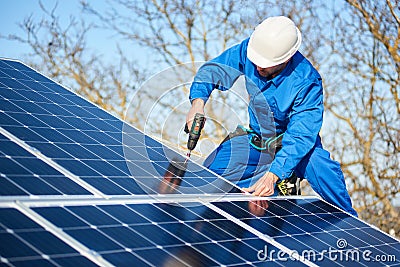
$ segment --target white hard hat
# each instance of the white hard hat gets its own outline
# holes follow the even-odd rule
[[[299,30],[291,19],[283,16],[278,16],[276,17],[271,17],[266,19],[256,27],[250,38],[247,50],[247,56],[251,62],[262,68],[266,68],[278,65],[285,62],[293,56],[299,48],[302,40],[300,31]]]

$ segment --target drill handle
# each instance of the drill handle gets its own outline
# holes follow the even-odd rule
[[[194,118],[190,131],[186,123],[185,128],[185,132],[189,133],[188,141],[187,146],[190,151],[194,149],[195,148],[200,137],[202,128],[204,127],[205,121],[205,117],[204,115],[200,113],[196,113],[194,117]]]
[[[184,130],[186,134],[190,133],[197,134],[201,131],[204,126],[206,120],[204,115],[200,113],[196,113],[193,120],[191,129],[189,129],[188,125],[186,122]]]

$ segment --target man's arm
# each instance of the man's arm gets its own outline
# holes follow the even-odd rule
[[[292,112],[290,116],[290,120],[282,140],[282,149],[276,154],[269,171],[273,173],[281,179],[289,178],[298,164],[304,157],[314,146],[318,135],[322,125],[323,115],[323,91],[320,78],[300,91],[296,99],[292,108]]]
[[[293,109],[288,126],[282,141],[282,149],[276,155],[271,165],[270,170],[251,187],[242,189],[243,191],[251,193],[257,196],[269,196],[274,194],[274,189],[275,183],[281,179],[285,179],[291,176],[294,169],[301,160],[312,148],[315,144],[318,134],[322,125],[323,107],[323,98],[321,81],[319,80],[301,90],[294,104]]]
[[[191,102],[196,99],[202,99],[205,104],[214,89],[216,88],[220,90],[228,90],[242,73],[243,67],[246,60],[246,54],[248,39],[247,39],[242,42],[226,50],[220,55],[202,65],[195,76],[190,89],[190,95],[189,97]]]

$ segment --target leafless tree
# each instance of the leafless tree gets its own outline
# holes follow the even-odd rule
[[[210,59],[231,45],[237,42],[244,36],[248,26],[239,15],[241,6],[237,1],[179,1],[175,0],[169,1],[136,1],[116,0],[111,2],[106,12],[101,12],[90,6],[89,2],[82,2],[84,9],[88,12],[97,16],[106,28],[116,32],[123,38],[146,48],[156,55],[153,65],[172,66],[185,64],[185,68],[189,68],[193,76],[200,65],[195,62],[202,62]],[[178,131],[184,123],[186,108],[178,109],[159,99],[161,93],[152,94],[152,92],[161,92],[162,85],[150,83],[153,87],[148,84],[144,84],[145,89],[135,96],[135,103],[130,106],[132,110],[126,119],[137,121],[136,127],[143,128],[153,124],[142,115],[144,107],[140,103],[155,102],[162,107],[157,115],[166,118],[173,108],[175,114],[180,114],[180,117],[175,116],[174,122],[167,124],[166,128],[156,127],[149,127],[150,133],[155,135],[162,134],[165,139],[169,139],[173,144],[177,141],[175,137],[179,136]],[[204,137],[219,140],[226,134],[222,126],[221,120],[209,120],[207,127],[211,128],[206,131]],[[215,118],[222,114],[230,115],[228,111],[217,111],[214,101],[209,101],[207,108],[207,115],[211,118]],[[184,84],[179,90],[182,94],[177,98],[187,100],[188,94],[188,86]],[[221,94],[217,97],[221,102],[226,102],[229,95]],[[128,11],[121,14],[120,9]],[[177,96],[170,96],[175,100]],[[178,68],[179,72],[183,68]],[[175,75],[178,80],[179,75]]]
[[[346,0],[341,9],[335,10],[334,28],[335,32],[332,41],[332,58],[331,67],[327,74],[335,84],[331,83],[327,90],[326,106],[329,113],[333,115],[336,121],[335,126],[330,129],[333,135],[329,146],[334,153],[335,158],[341,162],[347,178],[351,179],[350,190],[354,203],[361,217],[369,221],[385,231],[394,231],[399,235],[400,227],[398,219],[399,214],[394,205],[395,201],[399,199],[400,193],[400,112],[399,90],[400,56],[400,20],[399,3],[395,1]]]
[[[112,64],[106,64],[101,60],[101,56],[91,51],[87,44],[88,35],[93,28],[93,25],[88,25],[83,21],[71,16],[67,25],[60,23],[60,19],[57,13],[57,3],[51,10],[40,2],[39,3],[44,15],[40,21],[36,21],[32,16],[25,18],[19,25],[21,29],[25,32],[24,36],[15,35],[5,36],[10,40],[14,40],[26,44],[31,48],[31,52],[26,55],[26,63],[32,66],[51,78],[72,89],[89,100],[121,117],[125,111],[128,98],[139,82],[141,78],[141,74],[136,66],[124,57],[121,49],[119,52],[119,62]]]
[[[282,3],[276,6],[276,1],[266,1],[257,3],[257,8],[252,2],[229,0],[225,1],[197,0],[182,1],[176,0],[157,0],[139,1],[113,0],[104,12],[96,9],[86,1],[82,1],[83,8],[87,12],[96,16],[102,22],[102,26],[117,33],[123,38],[139,44],[147,49],[157,56],[154,62],[166,66],[171,66],[183,64],[189,62],[186,66],[195,74],[199,65],[195,62],[204,62],[216,56],[229,47],[249,36],[255,26],[268,16],[275,14],[284,14],[292,18],[307,31],[311,32],[323,26],[310,22],[316,18],[315,11],[322,6],[311,1],[301,1],[297,3]],[[228,120],[235,116],[233,111],[238,112],[241,118],[246,118],[246,102],[239,100],[236,94],[220,93],[215,91],[211,99],[206,106],[206,113],[209,118],[203,137],[211,139],[214,144],[219,143],[231,128],[223,127],[229,124]],[[156,102],[163,107],[156,115],[166,118],[173,107],[157,99],[160,94],[150,93],[159,90],[146,84],[142,94],[135,95],[136,102],[130,106],[131,110],[128,114],[127,120],[132,119],[137,122],[137,127],[141,128],[155,122],[144,121],[142,112],[145,108],[141,103]],[[174,113],[180,115],[175,118],[173,123],[167,123],[166,128],[158,127],[150,127],[150,134],[162,135],[164,140],[168,139],[173,143],[179,143],[183,147],[185,142],[179,142],[176,137],[181,136],[177,132],[182,127],[188,107],[183,104],[182,109],[174,108]],[[320,36],[315,36],[314,41],[306,42],[305,48],[306,54],[310,55],[314,46],[309,44],[321,41]],[[185,84],[181,89],[180,99],[188,99],[188,88]],[[120,10],[124,10],[123,15]]]

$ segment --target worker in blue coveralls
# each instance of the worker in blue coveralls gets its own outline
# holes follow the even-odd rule
[[[186,122],[190,129],[195,113],[204,114],[204,107],[213,89],[228,90],[240,76],[244,75],[249,96],[249,129],[241,127],[246,134],[236,135],[224,142],[205,160],[204,165],[212,171],[235,183],[245,191],[257,196],[270,196],[276,194],[275,185],[293,175],[307,179],[313,190],[328,202],[356,216],[356,212],[352,206],[339,163],[331,159],[329,153],[322,146],[319,134],[323,118],[323,89],[320,75],[312,65],[298,50],[302,40],[301,33],[292,20],[283,16],[268,18],[255,28],[250,37],[228,49],[202,66],[197,73],[190,88],[190,100],[192,105],[187,115]],[[282,148],[275,154],[265,152],[268,142],[282,135]]]

